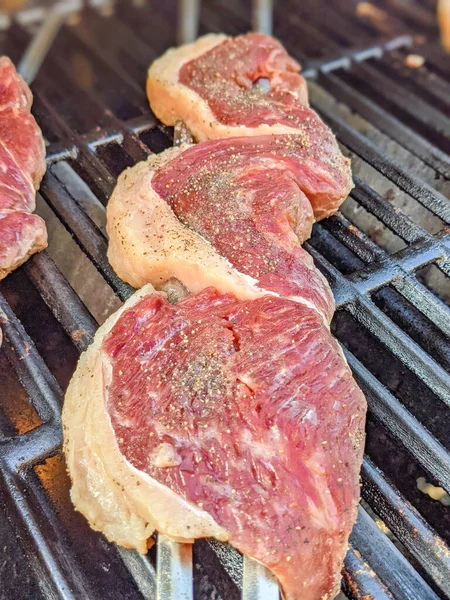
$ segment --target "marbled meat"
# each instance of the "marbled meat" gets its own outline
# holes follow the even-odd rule
[[[65,447],[75,507],[113,542],[145,552],[154,529],[182,543],[209,536],[224,541],[270,568],[279,579],[286,600],[331,600],[338,590],[341,568],[359,499],[359,472],[363,455],[366,403],[328,326],[335,307],[330,287],[301,245],[310,235],[313,222],[335,212],[352,187],[349,161],[342,156],[334,136],[307,104],[306,88],[297,64],[273,38],[252,34],[235,38],[205,36],[192,45],[167,52],[149,70],[148,89],[154,111],[167,125],[183,120],[200,144],[174,147],[123,172],[107,206],[108,258],[120,278],[141,289],[99,329],[92,346],[83,354],[66,395],[63,414]]]
[[[30,113],[32,98],[29,88],[18,74],[9,58],[0,56],[0,279],[26,261],[29,256],[47,247],[47,233],[44,221],[39,216],[32,214],[35,208],[35,195],[46,168],[45,157],[45,146],[41,132],[34,118]]]
[[[316,311],[296,302],[268,295],[252,300],[240,300],[211,288],[169,304],[166,295],[146,286],[100,329],[93,345],[83,356],[68,391],[64,406],[65,450],[72,481],[72,499],[94,528],[102,530],[110,540],[146,552],[148,538],[155,529],[181,542],[212,535],[268,566],[277,575],[287,600],[315,600],[333,598],[340,582],[340,570],[356,513],[359,495],[359,475],[364,443],[365,400],[352,377],[341,351]]]
[[[302,147],[297,136],[283,135],[258,138],[241,138],[213,141],[167,151],[147,161],[147,170],[141,163],[122,174],[107,208],[108,233],[110,240],[108,254],[111,264],[121,278],[136,286],[148,282],[157,285],[170,277],[178,277],[192,292],[201,289],[192,284],[192,268],[183,269],[174,247],[181,248],[191,264],[199,260],[204,264],[214,252],[229,261],[222,278],[221,270],[200,268],[201,277],[214,270],[216,281],[208,281],[222,291],[236,291],[230,288],[229,265],[235,271],[250,278],[258,289],[297,299],[314,307],[330,322],[334,309],[334,301],[327,283],[300,244],[309,237],[314,219],[312,204],[319,207],[338,186],[343,173],[328,154],[317,152],[312,142]],[[198,254],[188,241],[195,234],[210,243],[208,249]],[[155,219],[155,211],[163,199],[171,210],[164,206]],[[216,284],[219,277],[223,279],[222,285]],[[168,233],[177,229],[169,240]],[[161,243],[168,245],[163,253]],[[161,244],[153,241],[160,236]],[[164,264],[164,273],[158,272]]]
[[[299,148],[311,143],[317,154],[321,152],[341,170],[340,184],[327,200],[313,207],[316,221],[335,212],[347,196],[352,187],[349,161],[342,156],[334,136],[308,104],[306,83],[299,73],[300,67],[274,38],[261,34],[251,33],[232,38],[219,34],[212,34],[201,37],[195,43],[168,50],[163,56],[153,62],[148,71],[147,92],[151,107],[157,117],[167,125],[174,125],[181,120],[197,141],[232,137],[277,135],[288,134],[299,136]]]

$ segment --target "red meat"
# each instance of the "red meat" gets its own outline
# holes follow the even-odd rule
[[[45,148],[41,132],[30,112],[32,96],[28,87],[15,70],[14,66],[7,57],[0,57],[0,280],[21,264],[32,254],[47,247],[47,235],[45,225],[42,219],[36,215],[31,215],[35,207],[35,195],[45,170]]]
[[[359,493],[359,470],[362,458],[364,434],[365,400],[355,383],[338,346],[315,311],[293,301],[267,296],[251,301],[237,301],[232,295],[220,295],[210,288],[171,305],[161,294],[150,294],[122,314],[103,341],[102,350],[109,375],[104,397],[120,452],[131,465],[211,515],[215,521],[229,532],[229,542],[275,571],[288,599],[332,598],[340,577],[340,567],[355,517]]]
[[[266,136],[259,138],[236,138],[201,143],[188,149],[158,170],[152,180],[153,189],[168,202],[179,219],[204,237],[239,271],[256,279],[261,287],[284,296],[303,296],[330,321],[334,310],[334,303],[329,287],[313,266],[311,257],[299,245],[309,237],[314,219],[313,207],[324,209],[341,181],[341,171],[335,166],[333,155],[313,129],[302,137],[290,135]]]
[[[263,124],[272,125],[280,124],[299,129],[307,115],[315,114],[308,108],[308,100],[306,82],[299,74],[300,65],[290,57],[278,41],[269,36],[256,33],[250,33],[234,38],[230,38],[182,66],[179,73],[179,81],[199,94],[208,104],[218,121],[226,125],[247,127],[252,128]],[[268,80],[270,88],[267,92],[256,84],[262,78]]]
[[[151,106],[156,115],[167,125],[174,125],[181,120],[198,141],[222,138],[253,137],[255,143],[262,143],[261,136],[270,137],[289,134],[298,138],[290,143],[290,156],[298,151],[297,162],[308,160],[315,162],[314,176],[308,184],[310,195],[305,191],[313,207],[315,219],[319,220],[334,213],[345,199],[352,188],[351,173],[348,160],[343,157],[332,133],[313,110],[308,107],[306,82],[299,74],[300,67],[276,40],[269,36],[253,33],[232,38],[221,35],[206,35],[192,44],[169,50],[152,64],[148,72],[147,91]]]

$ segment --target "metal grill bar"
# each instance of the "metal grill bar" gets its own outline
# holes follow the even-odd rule
[[[428,289],[417,280],[417,278],[406,277],[402,279],[394,281],[392,284],[401,294],[404,297],[423,313],[432,323],[436,324],[443,333],[450,338],[450,324],[449,311],[443,305],[441,301],[430,293]]]
[[[45,575],[52,583],[52,589],[47,590],[54,595],[55,591],[58,595],[66,600],[76,600],[77,595],[72,592],[72,584],[61,570],[55,557],[54,550],[45,535],[43,535],[35,514],[30,508],[25,498],[21,494],[16,494],[11,497],[19,516],[23,522],[24,527],[27,531],[32,539],[46,569]],[[9,489],[18,489],[22,482],[18,481],[16,476],[12,475],[4,464],[2,466],[2,475],[5,483]]]
[[[351,249],[362,262],[371,264],[368,268],[359,267],[357,273],[348,275],[347,279],[356,284],[360,292],[370,293],[377,289],[387,281],[405,298],[420,311],[446,335],[450,337],[450,309],[446,306],[413,276],[403,269],[363,233],[359,231],[356,236],[352,231],[352,225],[340,215],[330,218],[326,228],[333,233],[334,237]],[[371,279],[371,273],[376,267],[377,281]],[[345,306],[345,301],[341,295],[337,306]],[[448,254],[445,248],[439,258]],[[383,274],[387,274],[389,270],[389,275],[383,279]],[[392,280],[392,273],[396,275]]]
[[[365,298],[361,297],[357,303],[349,305],[348,310],[357,321],[364,325],[367,330],[376,336],[391,353],[398,358],[414,373],[448,406],[450,406],[450,399],[448,395],[448,390],[450,386],[450,376],[429,357],[420,347],[404,334],[400,328],[394,324],[370,301]]]
[[[360,552],[350,545],[345,560],[345,568],[343,572],[343,587],[346,593],[349,598],[375,598],[378,600],[391,600],[392,596],[386,587],[362,558]]]
[[[336,49],[342,49],[342,47],[353,47],[355,41],[359,36],[360,28],[360,24],[353,24],[351,20],[341,16],[340,11],[329,11],[325,10],[321,12],[320,16],[316,14],[316,11],[312,5],[298,5],[292,1],[287,4],[293,13],[296,13],[301,20],[314,23],[318,30],[322,31],[325,40],[333,40],[335,45]]]
[[[77,148],[77,163],[79,168],[84,171],[88,170],[91,174],[96,183],[96,187],[99,188],[101,195],[99,199],[105,204],[111,190],[115,184],[115,180],[105,167],[90,150],[85,142],[70,129],[59,115],[50,102],[37,91],[34,91],[35,99],[40,102],[45,109],[52,122],[54,129],[58,132],[58,136],[66,140],[66,139]]]
[[[337,98],[355,111],[386,134],[393,138],[424,162],[446,177],[450,178],[450,158],[431,143],[405,125],[395,117],[382,109],[371,99],[365,96],[356,89],[351,87],[331,72],[320,71],[318,82]]]
[[[422,47],[422,50],[427,62],[433,70],[448,80],[450,76],[450,68],[448,62],[448,58],[446,54],[442,52],[442,49],[439,43],[432,43]]]
[[[17,68],[18,72],[29,85],[33,80],[38,70],[60,28],[66,17],[66,15],[55,7],[55,9],[49,11],[38,33],[33,39]]]
[[[389,228],[405,241],[411,244],[418,242],[429,237],[426,231],[406,216],[400,213],[379,194],[374,191],[358,177],[354,176],[355,187],[350,194],[357,202],[375,216]]]
[[[147,112],[147,101],[143,87],[134,81],[111,54],[106,53],[105,49],[98,45],[93,37],[87,34],[85,30],[81,28],[71,28],[66,30],[67,36],[65,37],[63,46],[67,47],[67,43],[71,47],[79,47],[81,51],[87,52],[87,56],[94,57],[101,62],[104,68],[109,69],[115,78],[119,80],[126,88],[127,92],[133,100],[137,107],[141,109],[142,113]]]
[[[419,598],[423,600],[438,600],[438,597],[411,566],[403,556],[380,530],[364,510],[360,508],[358,514],[358,520],[351,537],[352,543],[360,550],[363,555],[368,557],[372,567],[383,581],[389,581],[389,590],[397,600],[411,600],[411,598]],[[372,550],[373,544],[379,549],[375,554]]]
[[[119,279],[110,266],[106,258],[107,244],[106,238],[60,183],[49,169],[39,191],[69,231],[74,234],[76,241],[93,262],[120,299],[124,301],[133,293],[133,289]]]
[[[377,68],[367,63],[355,63],[352,66],[352,71],[357,77],[370,82],[370,84],[386,102],[406,113],[412,122],[417,121],[428,131],[432,130],[436,140],[439,132],[444,136],[448,136],[450,131],[450,120],[442,113],[417,95],[410,91],[407,94],[401,93],[395,82],[385,75]],[[380,65],[377,61],[374,65]]]
[[[97,328],[97,323],[78,296],[58,269],[48,254],[44,251],[32,257],[24,266],[24,270],[40,293],[46,303],[80,351],[84,350],[91,342]]]
[[[44,362],[38,353],[34,345],[1,293],[0,295],[0,321],[4,334],[5,351],[21,382],[31,399],[42,421],[47,422],[51,421],[57,425],[60,421],[60,413],[62,394],[60,389],[54,378],[49,372]]]
[[[192,545],[178,543],[160,534],[158,535],[157,582],[157,600],[175,600],[176,598],[182,600],[193,600],[192,575]]]
[[[447,199],[428,184],[405,170],[387,156],[382,154],[374,144],[334,114],[318,101],[316,107],[318,111],[333,130],[341,142],[385,176],[413,198],[430,210],[448,224],[450,223],[450,209]],[[315,98],[312,103],[315,104]]]
[[[264,566],[254,560],[244,556],[242,600],[278,600],[280,595],[277,581]]]
[[[411,23],[415,26],[424,29],[430,29],[434,33],[436,30],[436,21],[433,12],[424,8],[423,3],[415,2],[411,5],[403,0],[395,0],[395,3],[391,0],[384,0],[383,3],[388,11],[394,9],[398,16],[407,22]]]
[[[445,268],[445,258],[446,254],[439,243],[439,237],[437,237],[437,242],[428,241],[415,245],[411,245],[406,252],[400,251],[396,257],[396,265],[394,271],[394,278],[402,276],[402,272],[412,272],[423,266],[433,262],[438,262],[442,268]],[[353,282],[361,294],[369,293],[388,283],[388,278],[389,267],[381,264],[377,272],[376,265],[371,265],[364,269],[359,273],[354,273],[347,278]],[[340,303],[343,304],[344,293],[341,289]]]
[[[105,181],[101,180],[100,198],[105,204],[115,184],[115,179],[96,156],[92,159],[92,150],[95,150],[99,138],[102,145],[115,141],[120,144],[131,158],[136,162],[145,159],[149,152],[148,148],[139,140],[132,126],[119,120],[110,110],[105,112],[103,101],[93,89],[81,90],[71,73],[67,71],[62,60],[57,56],[50,56],[47,61],[45,74],[41,75],[37,84],[37,100],[44,104],[52,119],[52,125],[58,132],[59,137],[63,138],[65,147],[69,142],[76,151],[82,150],[81,160],[86,159],[88,164],[87,171],[91,171],[94,164],[98,173],[98,178],[105,176]],[[55,89],[55,81],[64,81],[73,91],[73,101],[85,104],[89,101],[89,112],[98,115],[96,119],[101,119],[103,126],[100,135],[83,136],[77,135],[65,122],[54,110],[51,103],[46,100],[45,93],[41,96],[39,89]],[[150,123],[155,124],[150,115],[146,116],[144,129],[149,129]],[[82,167],[78,151],[76,156],[71,158],[77,158],[77,168]],[[17,36],[23,37],[23,32],[15,32]],[[109,138],[106,133],[107,129],[111,131]]]
[[[382,69],[382,71],[398,81],[408,89],[410,89],[430,104],[445,113],[450,106],[449,90],[450,86],[448,82],[435,73],[430,72],[425,61],[423,68],[417,69],[407,67],[407,58],[408,54],[403,47],[380,57],[379,64]],[[420,52],[420,47],[415,46],[414,51]]]
[[[449,453],[435,439],[409,412],[396,398],[389,393],[367,369],[349,352],[345,352],[349,364],[358,383],[366,395],[369,409],[378,420],[411,454],[418,463],[422,466],[445,488],[449,490]]]
[[[450,595],[450,580],[443,575],[450,570],[450,555],[449,548],[436,533],[407,501],[395,490],[388,484],[382,475],[369,460],[365,460],[362,470],[363,486],[362,493],[365,500],[369,502],[387,525],[412,554],[428,575],[446,595]]]

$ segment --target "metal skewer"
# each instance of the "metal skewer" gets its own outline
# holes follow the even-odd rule
[[[67,19],[68,13],[67,9],[62,5],[56,5],[48,11],[39,30],[30,43],[18,65],[17,70],[29,86],[32,83],[44,60],[53,42],[63,23]]]
[[[273,0],[253,0],[252,7],[252,26],[254,31],[270,35],[272,34],[273,22],[272,16],[273,8]]]
[[[276,579],[270,571],[260,563],[249,557],[244,556],[243,585],[242,596],[242,600],[279,600],[279,587]],[[253,30],[268,35],[272,35],[273,17],[272,19],[273,5],[273,0],[253,0],[252,7],[252,22]],[[270,84],[268,80],[264,80],[263,85],[268,84],[270,90]]]
[[[269,570],[260,563],[244,555],[243,583],[242,596],[242,600],[279,600],[279,587],[276,578],[271,574]]]
[[[163,536],[158,536],[158,559],[157,578],[158,600],[174,600],[180,598],[191,598],[192,590],[192,546],[188,544],[181,544],[174,542]],[[276,579],[265,566],[244,555],[242,600],[279,600],[279,588]],[[179,19],[177,33],[177,40],[179,44],[189,43],[197,38],[200,7],[200,0],[179,0]],[[254,0],[252,14],[253,29],[262,33],[271,35],[272,29],[272,0]],[[174,131],[174,145],[178,145],[184,141],[191,141],[186,138],[187,131],[183,123],[177,122]]]
[[[192,42],[197,38],[200,12],[200,0],[179,0],[178,5],[177,41],[179,45]]]
[[[157,600],[193,600],[192,567],[192,544],[180,544],[159,533],[157,547]]]
[[[193,600],[192,545],[178,543],[163,535],[159,534],[157,540],[157,600]],[[200,7],[200,0],[179,0],[178,5],[177,44],[183,44],[192,42],[197,38]],[[184,124],[180,121],[176,123],[174,130],[174,138],[173,145],[177,146],[184,142],[192,141]]]

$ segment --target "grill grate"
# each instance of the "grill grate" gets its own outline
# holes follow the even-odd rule
[[[278,2],[274,16],[275,32],[293,55],[304,61],[313,105],[331,126],[344,148],[355,157],[355,188],[342,213],[316,226],[307,248],[332,285],[338,308],[333,327],[369,403],[367,455],[362,470],[363,502],[345,563],[343,590],[349,598],[429,599],[450,597],[450,519],[444,505],[417,490],[416,480],[419,476],[450,491],[449,420],[450,309],[439,296],[449,295],[450,260],[449,147],[448,93],[450,77],[448,63],[435,44],[417,44],[416,33],[436,37],[432,3],[380,0],[378,20],[356,16],[356,2],[333,0],[320,12],[313,3]],[[156,552],[152,548],[146,558],[108,544],[73,511],[68,498],[68,482],[60,452],[60,411],[63,393],[78,352],[86,348],[97,328],[96,307],[103,293],[111,299],[107,311],[133,291],[117,278],[107,262],[103,212],[118,173],[125,167],[171,144],[171,131],[157,123],[149,111],[144,92],[145,71],[150,60],[175,41],[172,3],[135,6],[122,2],[109,18],[87,9],[77,25],[63,28],[34,83],[35,113],[50,144],[47,158],[49,169],[41,187],[40,210],[68,234],[53,237],[49,247],[0,284],[0,321],[4,334],[0,379],[5,382],[17,377],[36,413],[28,430],[20,434],[12,393],[4,400],[12,405],[12,413],[0,413],[0,497],[5,508],[0,538],[6,548],[14,548],[18,536],[21,553],[0,565],[1,598],[147,598],[156,596]],[[204,539],[193,546],[195,598],[240,599],[243,561],[228,546]],[[250,28],[250,3],[211,0],[202,7],[200,32],[226,30],[233,34]],[[31,36],[24,26],[15,21],[0,37],[2,50],[18,62]],[[84,255],[94,264],[94,284],[86,290],[72,263]],[[411,50],[426,56],[426,66],[417,72],[404,68],[404,59]],[[31,568],[19,589],[7,573],[12,563],[19,572]],[[429,264],[438,269],[444,282],[434,294]],[[74,169],[81,181],[67,181],[61,170],[66,162]],[[401,248],[391,248],[389,235],[394,236]],[[361,210],[370,217],[361,221]]]

